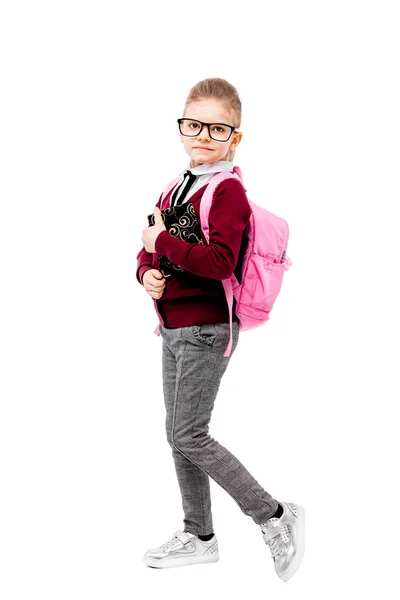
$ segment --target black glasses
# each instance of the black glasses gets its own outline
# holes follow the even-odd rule
[[[210,137],[216,141],[225,142],[229,140],[233,132],[237,129],[233,126],[223,123],[206,123],[188,118],[179,118],[177,121],[179,125],[179,129],[181,134],[188,137],[197,137],[202,130],[204,126],[206,126]]]

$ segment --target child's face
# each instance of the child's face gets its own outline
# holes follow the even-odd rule
[[[190,156],[191,160],[190,166],[193,168],[205,163],[210,163],[222,160],[228,160],[228,151],[236,148],[242,137],[242,133],[238,132],[233,133],[227,142],[222,142],[214,140],[209,135],[208,128],[204,127],[195,137],[188,137],[180,134],[181,141],[187,154]],[[209,99],[205,99],[190,103],[185,111],[183,117],[190,118],[208,123],[224,123],[234,126],[232,114],[217,100]],[[208,149],[202,149],[198,146],[202,146]]]

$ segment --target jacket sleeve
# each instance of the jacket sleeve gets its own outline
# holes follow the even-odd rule
[[[144,245],[137,255],[137,261],[136,278],[139,283],[143,285],[143,276],[146,270],[152,268],[153,254],[146,251]],[[156,206],[160,207],[161,202],[162,194],[161,194]]]
[[[229,179],[220,183],[215,190],[209,214],[209,244],[190,243],[172,236],[166,231],[162,231],[157,237],[155,243],[155,250],[183,268],[196,275],[220,280],[229,278],[234,271],[237,261],[241,245],[242,233],[248,222],[251,214],[251,209],[243,185],[238,181]]]

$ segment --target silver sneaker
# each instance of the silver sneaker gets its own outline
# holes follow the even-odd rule
[[[178,530],[174,534],[173,538],[161,546],[157,548],[149,550],[143,557],[144,563],[150,567],[161,568],[174,567],[192,564],[217,562],[219,558],[218,543],[215,533],[210,541],[202,541],[196,535]]]
[[[272,517],[260,525],[265,543],[269,545],[275,566],[275,570],[277,574],[283,581],[287,581],[297,570],[301,563],[304,555],[305,541],[305,511],[303,507],[289,502],[279,502],[283,508],[283,515],[279,518]]]

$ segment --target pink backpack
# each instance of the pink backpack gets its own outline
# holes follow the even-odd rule
[[[292,262],[286,253],[289,234],[289,229],[286,221],[249,200],[251,212],[248,228],[248,244],[242,262],[241,283],[239,284],[234,274],[229,278],[221,281],[223,285],[229,309],[230,327],[230,339],[223,356],[229,356],[232,348],[232,317],[233,297],[236,301],[236,314],[239,319],[239,327],[240,331],[250,330],[263,324],[268,320],[275,301],[281,289],[284,271],[288,270]],[[209,228],[208,217],[215,189],[224,179],[235,178],[242,182],[242,176],[240,168],[235,166],[232,173],[226,171],[215,174],[209,183],[200,201],[200,215],[201,227],[208,244],[209,241]],[[165,197],[181,178],[176,178],[165,187],[161,202],[161,209],[167,208],[165,204]],[[157,309],[156,300],[153,299],[161,324],[162,321]],[[154,332],[159,336],[159,325]]]

